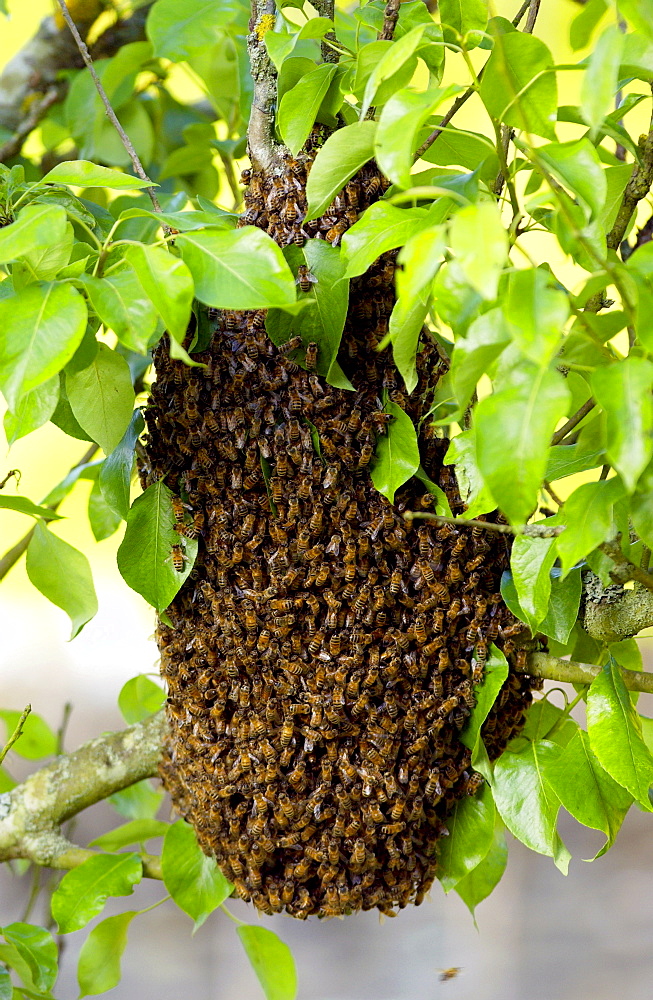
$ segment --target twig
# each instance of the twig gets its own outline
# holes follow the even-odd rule
[[[0,558],[0,581],[4,578],[17,562],[28,547],[35,531],[35,527],[33,527],[11,548]],[[84,465],[92,459],[98,449],[97,445],[93,444],[85,453],[80,460],[69,471],[68,475],[80,466]],[[48,505],[48,509],[56,511],[62,501],[57,503]]]
[[[12,478],[16,478],[16,487],[20,483],[21,473],[19,469],[13,469],[8,472],[4,478],[0,483],[0,490],[4,489],[8,481]]]
[[[653,592],[653,575],[641,567],[631,562],[623,553],[618,539],[603,542],[598,548],[614,562],[616,567],[610,574],[615,583],[623,584],[630,581],[636,581],[649,590]]]
[[[551,447],[560,444],[570,431],[572,431],[596,405],[595,401],[590,398],[582,405],[576,413],[571,416],[568,420],[552,437],[551,442]]]
[[[534,524],[512,525],[488,522],[483,520],[432,514],[428,512],[406,511],[403,515],[404,520],[411,522],[418,519],[431,521],[435,523],[446,524],[463,527],[477,528],[508,535],[523,535],[531,537],[546,538],[559,536],[565,529],[565,525],[549,526],[543,524]]]
[[[33,103],[29,113],[13,134],[0,148],[0,163],[4,163],[19,153],[26,138],[45,116],[50,107],[60,100],[62,92],[59,87],[53,85],[45,94],[41,100]]]
[[[546,653],[536,652],[528,655],[525,664],[514,668],[519,672],[546,679],[576,684],[591,684],[594,679],[601,674],[603,668],[597,665],[569,660],[564,660]],[[620,668],[625,685],[630,690],[648,693],[653,693],[653,673],[631,670]]]
[[[131,141],[119,121],[94,66],[89,52],[67,7],[65,0],[57,0],[58,5],[76,43],[83,60],[89,71],[106,111],[107,116],[115,128],[126,151],[132,163],[135,173],[150,185],[145,189],[150,198],[155,211],[161,213],[162,209],[155,192],[151,180],[146,173]]]
[[[415,153],[414,160],[418,160],[438,138],[455,115],[464,105],[467,101],[476,91],[476,86],[471,86],[462,94],[457,97],[449,110],[443,117],[439,124],[423,143]],[[527,0],[522,5],[512,22],[513,26],[518,27],[524,15],[531,5],[532,0]],[[477,74],[477,81],[480,82],[485,67],[482,67]]]
[[[377,37],[377,40],[392,40],[393,38],[400,11],[400,4],[401,0],[387,0],[384,12],[384,20],[382,28]]]
[[[0,765],[2,763],[14,744],[15,744],[22,734],[25,723],[32,710],[31,705],[27,705],[22,713],[15,729],[4,748],[0,750]]]
[[[528,13],[527,22],[524,29],[524,32],[529,34],[533,32],[539,11],[541,2],[541,0],[530,0],[528,8]]]
[[[639,203],[648,193],[653,182],[653,114],[648,134],[640,139],[639,145],[641,153],[641,164],[636,164],[625,189],[621,204],[612,228],[607,237],[607,246],[611,249],[617,249],[621,244],[624,238],[626,230]]]

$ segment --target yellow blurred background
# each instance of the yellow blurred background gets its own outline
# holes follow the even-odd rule
[[[423,1000],[441,996],[451,1000],[583,1000],[639,1000],[649,994],[653,968],[650,939],[653,910],[653,857],[647,817],[633,811],[614,850],[591,867],[575,859],[596,853],[597,838],[563,818],[561,830],[575,858],[566,881],[547,860],[512,843],[508,872],[497,891],[478,911],[480,935],[459,898],[444,898],[438,888],[420,909],[410,907],[395,920],[380,923],[375,913],[307,925],[285,918],[263,919],[291,945],[299,966],[301,1000]],[[97,545],[84,515],[91,484],[81,481],[59,511],[67,517],[54,528],[58,535],[85,552],[92,564],[101,611],[70,644],[68,618],[32,588],[22,559],[0,586],[0,706],[20,709],[28,702],[56,728],[66,701],[74,703],[67,748],[102,731],[122,725],[115,701],[125,679],[157,668],[153,611],[122,582],[114,557],[123,532]],[[176,1000],[185,995],[204,1000],[259,1000],[261,993],[224,918],[213,917],[191,942],[189,921],[178,911],[164,907],[134,923],[124,963],[124,979],[113,995],[122,1000]],[[87,449],[50,424],[8,449],[0,431],[0,481],[11,467],[22,471],[19,493],[39,502]],[[52,12],[51,0],[9,1],[10,20],[0,19],[0,68],[34,32],[41,17]],[[559,62],[576,62],[584,53],[572,53],[568,44],[568,24],[581,8],[567,0],[543,0],[537,33],[549,44]],[[0,871],[0,925],[20,917],[27,886]],[[583,275],[555,253],[553,241],[541,236],[531,252],[548,261],[562,280],[574,285]],[[104,804],[81,816],[75,836],[82,843],[118,820]],[[0,553],[31,527],[31,519],[4,511],[0,515]],[[74,959],[84,935],[72,935],[60,989],[74,996]],[[567,70],[559,75],[565,103],[574,104],[577,97],[581,74]],[[455,121],[463,127],[479,129],[478,107],[472,100]],[[138,889],[138,907],[161,897],[161,887],[152,882]],[[440,968],[462,966],[462,975],[447,983],[439,983]],[[495,12],[512,18],[519,3],[496,2]],[[258,920],[253,911],[238,902],[233,911],[250,922]],[[121,904],[110,904],[107,914],[126,908]],[[637,135],[637,112],[628,121]],[[17,491],[12,479],[5,490]]]

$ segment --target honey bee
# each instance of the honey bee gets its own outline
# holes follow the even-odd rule
[[[364,191],[366,196],[371,199],[377,195],[381,189],[381,180],[379,176],[374,176],[364,185]]]
[[[296,336],[278,347],[279,354],[285,356],[302,346],[302,339],[300,336]]]
[[[326,236],[326,240],[334,246],[338,245],[343,235],[349,227],[349,222],[345,219],[339,219],[332,228],[327,231]]]
[[[309,371],[315,372],[317,370],[318,350],[318,345],[314,342],[310,342],[306,349],[306,355],[305,359],[306,367]]]
[[[281,745],[284,749],[288,747],[293,736],[294,730],[294,726],[292,718],[290,718],[285,720],[280,735],[280,741]]]
[[[452,967],[445,969],[441,970],[439,978],[440,982],[446,982],[451,980],[455,978],[459,975],[461,971],[461,967]]]
[[[309,293],[311,284],[316,284],[319,280],[312,274],[305,263],[299,266],[297,274],[296,283],[300,288],[303,293]]]
[[[370,442],[366,442],[361,449],[358,465],[359,468],[366,468],[370,462],[374,452],[374,446]]]
[[[174,569],[177,573],[181,573],[184,571],[185,563],[185,554],[182,545],[176,544],[171,546],[171,552],[169,559],[172,563]]]

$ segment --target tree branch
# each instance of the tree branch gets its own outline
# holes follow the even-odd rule
[[[11,138],[0,146],[0,163],[4,163],[8,160],[18,155],[26,138],[37,126],[45,116],[50,108],[60,100],[61,91],[60,87],[52,86],[40,101],[35,101],[26,117],[19,125]]]
[[[621,244],[625,236],[626,231],[639,203],[648,193],[653,182],[653,114],[648,134],[640,138],[639,145],[642,157],[642,163],[636,165],[625,189],[621,204],[612,228],[607,237],[607,246],[611,249],[617,249]]]
[[[327,63],[339,63],[339,53],[333,46],[337,44],[337,40],[334,30],[326,34],[321,42],[321,52],[323,61]],[[313,5],[319,16],[326,17],[333,21],[335,16],[335,0],[314,0]]]
[[[62,15],[68,26],[104,106],[107,116],[113,125],[132,163],[134,171],[138,177],[148,182],[150,186],[145,189],[151,201],[155,211],[161,213],[162,209],[155,192],[151,180],[146,173],[130,139],[120,123],[94,66],[88,49],[68,9],[65,0],[57,0]]]
[[[399,16],[401,0],[387,0],[384,15],[384,20],[382,28],[377,37],[378,40],[391,40],[393,39],[396,26]]]
[[[270,59],[263,39],[266,32],[273,27],[276,14],[275,0],[252,0],[252,16],[249,23],[250,32],[247,37],[247,46],[251,71],[254,82],[254,91],[248,133],[248,150],[251,162],[255,168],[263,171],[270,170],[274,164],[276,147],[273,131],[277,91],[277,76],[275,68]]]
[[[636,635],[646,628],[653,626],[653,592],[636,581],[631,589],[615,585],[605,588],[593,574],[588,574],[588,578],[584,582],[584,592],[585,602],[581,617],[583,626],[590,636],[598,642],[608,645]]]
[[[165,728],[165,715],[161,712],[121,732],[107,734],[92,740],[70,755],[58,757],[53,763],[42,768],[11,791],[0,795],[0,862],[22,857],[40,865],[68,869],[78,864],[94,853],[70,844],[59,832],[61,824],[88,807],[143,779],[156,776]],[[148,859],[148,873],[157,878],[155,859]]]
[[[598,548],[615,563],[615,570],[609,574],[615,583],[622,584],[631,581],[636,581],[648,590],[653,592],[653,575],[630,561],[623,553],[618,538],[602,543]]]
[[[529,655],[524,666],[515,668],[520,672],[545,679],[554,680],[566,683],[583,684],[591,684],[594,679],[601,674],[603,668],[601,666],[568,660],[564,660],[546,653],[536,652]],[[648,693],[653,693],[653,673],[629,670],[621,668],[622,676],[626,687],[630,690]]]
[[[582,405],[576,413],[572,415],[559,431],[554,434],[551,440],[551,446],[560,444],[570,431],[573,430],[596,405],[595,401],[590,398]]]
[[[24,725],[32,710],[31,705],[27,705],[20,717],[14,731],[9,738],[7,744],[0,751],[0,764],[1,764],[10,750],[20,737],[23,731]]]

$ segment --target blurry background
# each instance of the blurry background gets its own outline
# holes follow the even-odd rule
[[[614,1000],[638,1000],[650,994],[653,977],[653,841],[649,819],[633,807],[614,849],[590,866],[580,860],[596,853],[601,840],[563,816],[560,831],[574,858],[567,879],[550,862],[512,842],[507,873],[493,895],[477,910],[478,932],[466,908],[454,893],[446,899],[437,885],[421,908],[409,907],[393,920],[380,921],[377,914],[361,914],[341,920],[300,922],[286,917],[259,918],[253,908],[237,902],[229,906],[239,917],[271,926],[291,946],[298,966],[300,1000],[472,1000]],[[61,722],[65,701],[74,704],[65,742],[68,750],[103,731],[123,726],[115,701],[124,682],[135,674],[157,670],[153,611],[121,580],[114,561],[121,533],[97,545],[84,515],[91,484],[81,480],[60,510],[68,519],[57,524],[56,533],[85,552],[92,564],[100,605],[99,615],[69,644],[69,619],[34,590],[25,575],[24,560],[12,570],[0,589],[0,708],[22,709],[27,702],[56,729]],[[123,980],[112,995],[121,1000],[176,1000],[181,996],[207,1000],[259,1000],[262,994],[227,918],[214,914],[191,941],[191,921],[173,906],[163,906],[133,922],[123,965]],[[8,449],[0,430],[0,480],[11,467],[22,471],[19,493],[39,502],[86,450],[50,424]],[[0,19],[0,68],[33,32],[42,16],[51,11],[50,0],[9,1],[11,20]],[[574,62],[584,54],[569,52],[568,24],[579,8],[568,0],[543,0],[537,31],[561,62]],[[29,877],[17,878],[4,866],[0,873],[0,926],[22,917],[31,886]],[[123,820],[104,802],[78,818],[74,839],[81,845]],[[59,1000],[76,998],[75,958],[86,932],[66,937],[62,975],[56,992]],[[163,897],[163,885],[145,880],[132,899],[110,903],[104,915],[148,905]],[[27,518],[3,510],[0,525],[0,555],[31,526]],[[546,254],[550,244],[539,243],[536,253],[572,286],[576,281],[564,260]],[[579,81],[577,72],[560,73],[565,103],[574,104]],[[471,100],[456,122],[479,129],[479,118]],[[441,984],[439,970],[457,965],[463,969],[458,977]],[[30,770],[15,757],[7,761],[15,779]],[[512,18],[519,4],[501,1],[495,11]],[[629,118],[630,131],[637,136],[639,124],[635,114]],[[646,663],[652,644],[644,638],[642,648]],[[642,712],[653,716],[653,709],[642,700]],[[165,802],[160,815],[167,820],[170,810]]]

